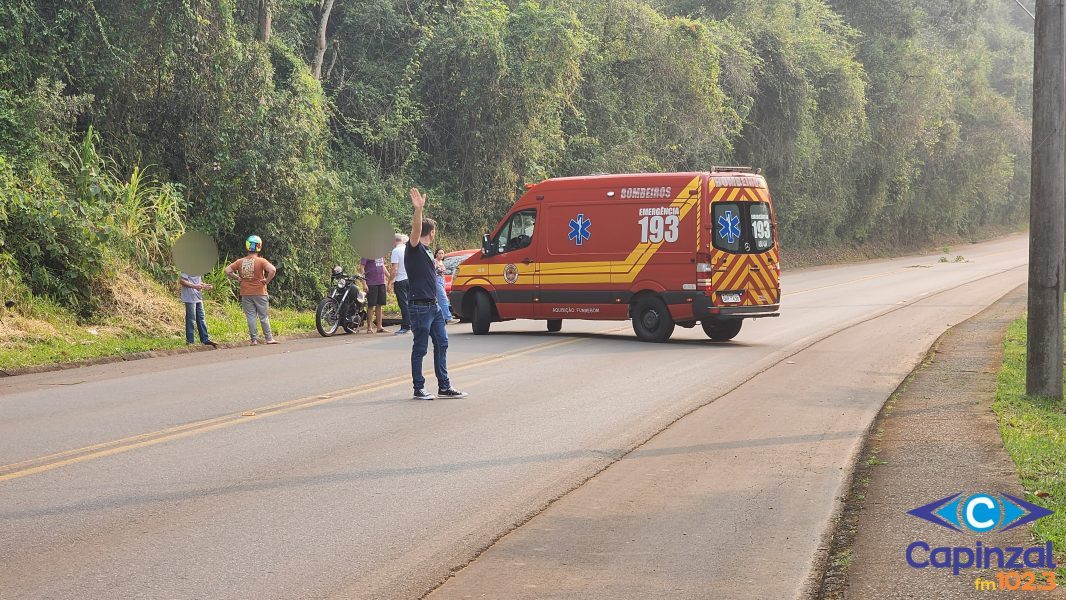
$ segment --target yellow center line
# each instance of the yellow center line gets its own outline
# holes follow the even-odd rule
[[[410,382],[410,375],[401,375],[372,383],[304,397],[246,411],[194,422],[74,449],[0,466],[0,482],[45,472],[62,467],[184,438],[302,409],[321,405],[371,392],[378,391]],[[523,350],[470,360],[448,369],[452,372],[459,372],[508,360],[544,350],[556,348],[585,341],[589,338],[570,338],[532,346]],[[626,328],[614,328],[601,333],[615,333]]]

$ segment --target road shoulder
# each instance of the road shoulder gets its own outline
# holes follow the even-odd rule
[[[945,328],[979,313],[1021,282],[1015,272],[954,287],[842,329],[784,359],[738,387],[684,417],[520,527],[508,533],[431,594],[430,598],[653,598],[784,598],[804,596],[820,581],[829,538],[870,427],[886,400],[921,360]]]
[[[1000,546],[1035,545],[1027,527],[975,536],[953,532],[907,514],[907,511],[961,492],[1005,493],[1026,499],[1013,462],[1004,450],[992,404],[1003,353],[1003,339],[1009,326],[1025,308],[1025,289],[1020,287],[977,315],[947,331],[930,350],[924,362],[913,371],[883,408],[859,463],[836,533],[828,566],[818,597],[826,599],[905,598],[983,598],[989,593],[976,590],[975,579],[993,579],[994,570],[968,570],[957,576],[943,570],[911,568],[904,557],[909,543],[922,540],[933,546],[973,546],[977,540]],[[1041,597],[1061,597],[1061,590],[1052,596],[1042,592]]]

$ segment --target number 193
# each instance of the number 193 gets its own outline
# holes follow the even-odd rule
[[[657,243],[664,242],[671,243],[676,242],[678,238],[679,218],[677,215],[661,216],[646,216],[639,220],[641,228],[641,243]]]

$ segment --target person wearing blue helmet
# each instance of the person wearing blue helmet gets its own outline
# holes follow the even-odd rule
[[[226,267],[225,272],[226,276],[239,282],[242,307],[246,317],[252,346],[259,344],[258,335],[257,318],[262,327],[263,335],[266,344],[274,344],[278,343],[273,337],[268,317],[269,301],[267,286],[276,276],[276,268],[266,259],[258,255],[263,249],[263,240],[258,235],[251,235],[245,240],[246,256],[235,261]]]

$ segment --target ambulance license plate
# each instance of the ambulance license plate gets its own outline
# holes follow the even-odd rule
[[[724,303],[741,303],[741,293],[720,293],[720,300]]]

